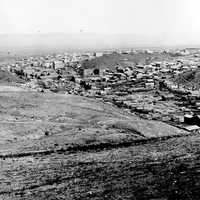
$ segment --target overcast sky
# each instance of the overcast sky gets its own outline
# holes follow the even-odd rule
[[[0,0],[0,33],[81,33],[105,33],[111,34],[115,33],[130,34],[134,34],[149,38],[158,38],[170,43],[187,43],[200,44],[200,0]]]

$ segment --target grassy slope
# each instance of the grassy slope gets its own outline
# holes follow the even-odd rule
[[[24,83],[24,81],[16,76],[7,71],[4,71],[0,69],[0,84],[3,83]]]
[[[182,73],[175,78],[175,82],[177,82],[179,84],[192,87],[193,86],[198,89],[200,88],[200,70],[198,69],[194,70],[192,70],[185,72]]]
[[[86,68],[90,68],[97,67],[101,69],[107,68],[114,69],[116,66],[118,64],[124,67],[126,67],[130,65],[129,62],[140,64],[149,64],[154,61],[168,60],[169,58],[172,59],[172,58],[169,54],[165,53],[161,54],[156,53],[152,54],[145,53],[131,54],[122,54],[112,53],[114,54],[104,55],[102,56],[94,59],[90,61],[84,62],[84,67]]]
[[[0,97],[1,106],[0,133],[0,156],[1,160],[0,179],[0,199],[104,199],[190,199],[198,199],[199,179],[199,145],[200,137],[196,135],[189,135],[163,123],[145,121],[111,106],[100,102],[82,97],[50,94],[43,94],[23,92],[1,92]],[[161,137],[170,135],[172,137]]]
[[[0,95],[1,102],[0,131],[1,138],[0,143],[2,146],[1,150],[5,150],[3,147],[12,144],[12,147],[9,151],[12,152],[12,149],[16,146],[14,152],[16,152],[18,148],[18,143],[24,142],[31,145],[35,142],[38,150],[52,147],[50,146],[51,142],[40,146],[40,142],[53,139],[59,143],[66,144],[81,145],[105,143],[117,143],[124,142],[168,136],[180,135],[184,135],[188,133],[176,128],[160,122],[147,121],[138,119],[137,117],[124,112],[107,104],[82,97],[69,95],[47,94],[42,94],[20,91],[18,92],[2,92]],[[19,145],[19,149],[23,149],[23,145]],[[36,143],[34,139],[38,139]]]

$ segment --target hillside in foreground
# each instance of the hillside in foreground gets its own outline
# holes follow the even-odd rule
[[[135,116],[122,111],[110,105],[94,100],[78,96],[30,92],[10,88],[10,92],[0,91],[0,110],[1,114],[0,125],[0,156],[1,160],[0,179],[0,199],[20,200],[25,199],[116,199],[199,199],[199,168],[200,164],[199,155],[200,139],[199,135],[191,134],[161,122],[142,120]]]

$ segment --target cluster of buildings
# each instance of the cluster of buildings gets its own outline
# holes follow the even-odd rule
[[[8,65],[4,65],[3,68],[15,74],[26,81],[26,86],[39,91],[65,91],[67,87],[72,88],[71,84],[75,82],[75,77],[78,78],[81,70],[81,65],[82,61],[87,60],[91,60],[102,54],[96,53],[75,53],[71,54],[65,53],[67,54],[56,54],[44,56],[34,57],[23,58],[18,60],[14,63]],[[76,85],[72,87],[77,87]]]
[[[126,67],[119,63],[112,68],[102,68],[98,66],[91,68],[84,68],[82,64],[85,60],[89,61],[101,56],[103,53],[80,53],[52,55],[37,57],[24,58],[12,64],[3,66],[7,70],[17,75],[26,81],[25,86],[41,92],[56,92],[86,96],[92,98],[99,98],[106,102],[111,103],[130,112],[132,112],[145,119],[164,121],[173,125],[192,131],[200,131],[200,92],[193,87],[186,87],[174,81],[178,75],[188,70],[197,70],[200,66],[200,54],[199,50],[192,51],[186,50],[177,51],[161,51],[156,54],[170,55],[170,59],[154,60],[148,64],[137,63],[123,59],[126,63]],[[151,55],[156,52],[148,50],[141,50],[139,51],[128,51],[116,52],[122,55],[142,53]]]

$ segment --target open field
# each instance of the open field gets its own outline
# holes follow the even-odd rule
[[[160,122],[142,120],[135,116],[118,109],[109,104],[79,96],[29,92],[12,90],[8,92],[0,91],[0,110],[1,114],[0,121],[0,159],[1,164],[0,175],[0,199],[107,199],[199,199],[200,177],[199,168],[200,163],[199,156],[199,147],[200,139],[199,135],[191,135],[184,131]]]

